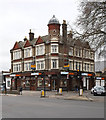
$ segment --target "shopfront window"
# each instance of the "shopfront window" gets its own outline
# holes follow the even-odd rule
[[[67,80],[65,78],[64,80],[60,80],[60,87],[67,87]]]
[[[44,86],[43,85],[43,78],[38,78],[38,87]]]

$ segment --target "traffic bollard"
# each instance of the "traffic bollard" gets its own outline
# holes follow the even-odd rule
[[[44,97],[44,90],[41,90],[41,97]]]

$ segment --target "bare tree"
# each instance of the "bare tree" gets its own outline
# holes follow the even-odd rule
[[[106,43],[105,37],[106,35],[106,24],[105,26],[106,20],[106,1],[102,2],[96,2],[82,1],[80,5],[80,6],[79,10],[80,8],[81,13],[77,20],[77,27],[79,27],[81,29],[82,33],[75,31],[73,32],[77,35],[76,38],[80,38],[81,40],[88,41],[92,46],[95,50],[96,50]]]

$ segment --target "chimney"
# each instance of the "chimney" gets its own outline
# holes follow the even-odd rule
[[[27,37],[25,35],[24,41],[28,40],[27,39]]]
[[[62,29],[62,31],[63,43],[66,43],[67,39],[67,27],[66,20],[63,20]]]
[[[72,31],[69,31],[68,37],[71,38],[73,37]]]
[[[31,32],[31,28],[30,30],[29,35],[29,39],[31,42],[34,38],[34,33]]]

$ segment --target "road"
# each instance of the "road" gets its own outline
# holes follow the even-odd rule
[[[87,101],[83,101],[67,100],[51,98],[41,98],[38,96],[2,96],[2,118],[104,118],[104,102],[100,102],[96,101],[95,102]]]

